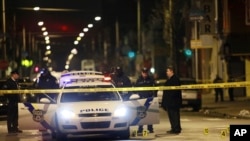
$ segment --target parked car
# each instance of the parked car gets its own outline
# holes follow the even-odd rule
[[[189,107],[193,108],[193,111],[199,111],[201,109],[202,105],[202,99],[201,90],[199,89],[184,89],[186,90],[182,90],[182,107]],[[187,85],[196,84],[196,83],[195,79],[185,78],[180,78],[181,82],[181,85]],[[162,99],[163,91],[159,91],[158,90],[157,95],[159,102],[160,105],[162,101]],[[166,80],[157,80],[156,82],[157,86],[163,86]]]
[[[0,95],[0,115],[6,115],[7,113],[7,105],[8,103],[7,98],[2,95]]]

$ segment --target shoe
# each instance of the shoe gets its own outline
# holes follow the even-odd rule
[[[18,129],[16,132],[17,133],[22,133],[23,131]]]
[[[166,132],[169,134],[178,134],[182,132],[178,131],[175,131],[171,130]]]
[[[149,133],[154,133],[154,131],[153,130],[149,130]]]

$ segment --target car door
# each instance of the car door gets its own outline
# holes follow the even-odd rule
[[[160,121],[159,116],[159,107],[158,98],[156,97],[152,97],[150,98],[149,98],[133,100],[126,101],[125,104],[129,107],[130,117],[130,124],[131,126],[138,125],[158,124],[159,124]]]
[[[52,129],[52,125],[51,127],[54,118],[56,107],[57,109],[57,104],[53,103],[42,103],[28,102],[24,102],[22,103],[18,103],[18,112],[19,120],[18,118],[19,127],[20,129],[25,130],[41,130]]]

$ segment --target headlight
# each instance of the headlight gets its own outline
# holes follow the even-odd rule
[[[117,108],[114,112],[114,117],[123,117],[127,115],[127,108],[125,107],[121,107]]]
[[[67,110],[62,110],[60,113],[61,118],[67,119],[74,118],[75,117],[75,113],[71,111]]]

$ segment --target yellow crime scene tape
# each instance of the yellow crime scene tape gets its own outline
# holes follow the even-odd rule
[[[164,86],[146,87],[139,87],[113,88],[93,88],[75,89],[29,89],[11,90],[0,90],[0,94],[17,94],[31,93],[35,94],[40,93],[58,93],[62,92],[66,93],[75,92],[97,92],[124,91],[141,91],[156,90],[154,91],[161,90],[175,90],[182,89],[180,90],[189,89],[205,89],[218,88],[243,87],[249,87],[250,85],[250,81],[245,81],[241,82],[236,82],[218,83],[200,84],[185,85],[177,86]]]

